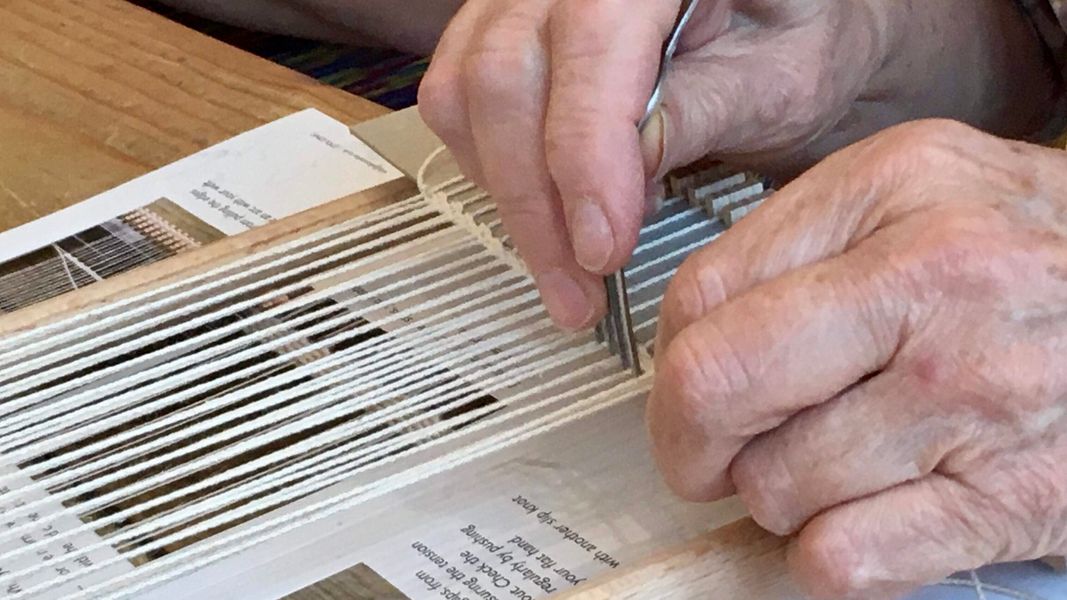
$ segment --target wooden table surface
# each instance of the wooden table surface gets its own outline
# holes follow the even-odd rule
[[[388,112],[382,107],[225,44],[121,0],[0,0],[0,230],[9,229],[84,199],[254,127],[303,108],[314,107],[350,125]]]

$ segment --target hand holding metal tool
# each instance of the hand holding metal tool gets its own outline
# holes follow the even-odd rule
[[[624,270],[620,270],[604,278],[607,292],[608,313],[597,326],[597,336],[600,341],[607,341],[610,351],[620,356],[623,366],[638,376],[642,374],[636,338],[633,329],[632,320]],[[660,64],[653,90],[647,104],[644,115],[638,125],[638,130],[642,132],[659,105],[664,84],[669,71],[671,61],[677,49],[683,29],[692,17],[699,0],[683,0],[679,11],[679,15],[663,47]]]

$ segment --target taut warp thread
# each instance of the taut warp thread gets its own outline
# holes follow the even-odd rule
[[[636,379],[619,369],[617,359],[589,335],[563,334],[554,328],[540,306],[534,286],[513,253],[489,197],[460,178],[428,186],[416,197],[148,291],[0,340],[0,449],[7,469],[0,470],[0,499],[15,502],[0,530],[0,590],[15,590],[10,597],[128,597],[267,540],[624,402],[644,397],[651,375]],[[659,301],[669,278],[688,253],[714,239],[726,225],[707,214],[712,197],[762,198],[763,184],[743,177],[705,190],[699,202],[672,199],[643,232],[629,274],[637,337],[646,345],[654,338]],[[50,550],[87,533],[93,541],[77,550],[95,559],[73,571]],[[76,524],[39,539],[28,535],[62,516]],[[325,491],[355,477],[359,485]]]

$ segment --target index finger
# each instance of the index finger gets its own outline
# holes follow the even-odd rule
[[[662,43],[677,16],[680,0],[636,2],[625,0],[564,0],[556,5],[549,19],[551,86],[545,129],[547,164],[562,198],[567,225],[578,263],[591,272],[608,273],[625,265],[636,243],[644,211],[645,172],[636,125],[643,116],[659,64]]]

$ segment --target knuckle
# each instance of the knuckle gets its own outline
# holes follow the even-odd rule
[[[661,408],[672,413],[672,421],[687,424],[702,423],[708,410],[708,398],[704,391],[710,387],[703,369],[699,363],[699,352],[684,334],[679,336],[669,345],[661,363],[657,365],[657,379],[665,383],[665,388],[670,391],[669,405]]]
[[[704,323],[698,332],[691,328],[683,330],[669,345],[663,364],[664,376],[675,392],[675,410],[685,419],[704,428],[735,430],[738,418],[729,416],[737,413],[729,408],[732,398],[749,387],[748,377],[736,352],[712,324]]]
[[[516,95],[519,90],[519,75],[525,71],[528,65],[528,60],[520,50],[497,48],[483,48],[477,50],[468,57],[465,64],[464,75],[472,94],[481,94],[496,98]]]
[[[815,132],[821,130],[825,120],[826,76],[822,73],[811,73],[809,65],[822,63],[824,61],[797,61],[802,57],[784,58],[777,74],[785,84],[776,93],[768,97],[759,114],[759,123],[766,128],[780,127],[784,116],[790,117],[785,120],[800,132]],[[745,96],[737,94],[732,97],[741,98]]]
[[[895,250],[891,268],[904,276],[902,280],[916,284],[915,292],[920,299],[930,292],[937,290],[955,294],[968,288],[972,289],[1003,276],[1010,276],[1010,271],[996,267],[995,263],[1006,258],[999,250],[1007,240],[997,230],[999,221],[991,222],[981,208],[965,209],[928,210],[925,216],[926,222],[913,237],[910,243]]]
[[[931,118],[912,121],[897,125],[886,130],[886,137],[894,141],[904,149],[922,147],[960,140],[975,136],[980,132],[970,126],[955,120]]]
[[[873,142],[869,147],[871,156],[876,158],[871,162],[875,167],[900,164],[905,165],[910,169],[929,169],[945,162],[951,156],[946,150],[974,138],[980,133],[969,126],[959,122],[946,119],[924,119],[905,123],[893,126],[876,135]]]
[[[657,373],[657,382],[647,406],[647,420],[653,454],[664,481],[672,492],[687,501],[700,502],[712,499],[701,469],[694,469],[694,453],[700,442],[700,435],[692,430],[700,427],[699,422],[693,420],[693,410],[681,410],[676,391],[674,377],[665,370]]]
[[[915,186],[916,174],[938,177],[942,172],[950,172],[960,166],[959,149],[983,134],[961,123],[945,119],[929,119],[909,122],[890,127],[851,147],[836,153],[830,162],[840,160],[847,164],[847,180],[857,187],[859,192],[868,188],[872,182],[879,182],[884,186],[889,183],[891,187]],[[929,183],[929,179],[923,178],[924,183]]]
[[[818,137],[825,131],[828,117],[828,99],[826,91],[837,86],[832,80],[837,74],[827,66],[835,63],[821,54],[830,51],[824,44],[814,48],[800,49],[790,53],[776,53],[772,77],[781,84],[769,89],[746,78],[736,78],[731,82],[719,82],[721,102],[727,98],[731,102],[744,102],[755,94],[759,94],[759,101],[746,104],[751,107],[753,126],[758,127],[774,146],[801,145]]]
[[[794,574],[798,580],[802,582],[812,596],[823,598],[842,598],[853,597],[868,587],[863,574],[854,567],[855,562],[856,549],[845,528],[831,526],[817,519],[803,531],[798,541],[797,552],[800,556],[800,565],[793,564]]]
[[[664,316],[669,318],[675,329],[679,330],[705,316],[709,310],[726,300],[726,285],[714,255],[698,256],[682,264],[673,278],[662,301],[662,311]]]
[[[709,502],[716,498],[716,492],[710,490],[707,481],[699,475],[699,470],[692,467],[690,460],[683,456],[679,456],[677,451],[657,449],[657,461],[663,481],[674,495],[688,502]]]
[[[793,525],[786,517],[785,507],[794,488],[793,481],[788,470],[779,457],[767,451],[759,437],[737,456],[731,466],[730,474],[739,497],[750,513],[754,521],[767,530],[778,535],[786,535],[793,532]]]
[[[704,394],[715,399],[715,421],[718,428],[731,435],[746,438],[755,436],[774,427],[767,424],[770,419],[776,426],[779,421],[775,412],[762,408],[751,402],[743,402],[741,397],[753,388],[753,374],[750,369],[751,357],[738,345],[739,341],[731,340],[716,326],[705,321],[701,326],[701,339],[690,343],[695,356],[694,361],[699,368],[697,382],[705,389]]]
[[[420,85],[418,92],[418,107],[419,113],[426,125],[440,137],[451,137],[452,133],[457,127],[456,120],[461,109],[459,99],[458,82],[456,78],[440,69],[427,74]]]
[[[657,367],[655,388],[649,406],[649,430],[652,435],[657,459],[669,487],[684,499],[697,502],[714,500],[728,495],[733,489],[725,473],[714,472],[705,453],[709,440],[720,440],[733,435],[729,417],[723,418],[732,402],[734,393],[747,387],[748,381],[739,368],[730,348],[715,332],[694,331],[691,327],[669,343]]]
[[[464,60],[464,76],[472,93],[488,95],[493,98],[516,98],[533,93],[522,84],[532,79],[530,75],[539,72],[538,49],[539,43],[535,29],[532,36],[525,28],[524,20],[514,16],[497,20],[474,46]]]

